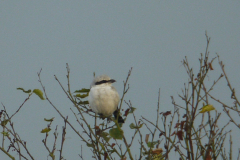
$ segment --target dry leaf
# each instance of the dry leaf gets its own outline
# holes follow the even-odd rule
[[[209,153],[206,158],[206,160],[212,160],[211,156],[210,155]]]
[[[167,112],[163,112],[163,116],[167,116],[171,114],[171,111],[165,111]]]
[[[127,109],[126,111],[125,109],[125,113],[124,116],[127,116],[130,110],[131,109]]]
[[[145,138],[145,142],[148,143],[149,135],[150,134],[146,134]]]
[[[158,148],[152,151],[153,154],[158,154],[158,155],[162,153],[163,152],[162,148]]]
[[[178,126],[182,123],[176,123],[176,124],[174,128],[178,128]]]
[[[211,63],[208,63],[210,70],[214,70]]]
[[[183,140],[183,132],[181,130],[176,133],[178,137],[179,140]]]
[[[111,147],[112,149],[115,145],[115,143],[112,143]]]
[[[159,137],[160,137],[165,134],[165,132],[161,132],[159,135]]]

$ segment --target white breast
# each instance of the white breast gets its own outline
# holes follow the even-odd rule
[[[90,107],[94,112],[98,114],[102,114],[107,117],[112,115],[113,113],[117,108],[119,101],[119,97],[118,93],[114,87],[110,85],[106,85],[102,84],[104,85],[98,85],[94,86],[90,89],[89,96],[89,103]]]

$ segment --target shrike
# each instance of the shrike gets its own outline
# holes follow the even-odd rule
[[[119,115],[118,106],[119,100],[119,95],[116,89],[112,85],[112,83],[117,82],[113,79],[110,79],[110,77],[106,75],[100,75],[102,76],[95,77],[92,83],[91,82],[91,86],[88,98],[90,107],[94,112],[100,115],[102,115],[106,117],[110,117],[113,113],[116,120],[118,116],[118,122],[120,123],[124,123],[124,122],[123,118]]]

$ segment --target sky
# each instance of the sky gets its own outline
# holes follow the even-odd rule
[[[186,55],[194,71],[198,71],[200,53],[204,53],[206,46],[205,31],[211,38],[209,50],[211,58],[215,57],[217,52],[225,65],[225,70],[238,95],[240,89],[239,85],[240,33],[240,1],[234,1],[124,1],[50,1],[45,0],[41,1],[0,1],[0,82],[0,100],[6,107],[8,112],[13,114],[28,96],[15,88],[21,87],[27,89],[41,88],[37,74],[42,68],[41,78],[50,99],[66,116],[73,116],[69,108],[73,106],[63,92],[54,77],[55,74],[66,88],[67,86],[66,73],[66,63],[68,63],[71,71],[70,76],[72,91],[84,88],[89,88],[95,71],[96,75],[106,74],[117,81],[114,85],[121,96],[124,81],[130,68],[133,67],[132,74],[129,80],[130,89],[125,98],[131,101],[136,110],[136,114],[139,119],[142,114],[154,122],[159,88],[161,88],[161,111],[173,110],[170,96],[174,96],[176,100],[181,101],[178,96],[188,79],[186,72],[181,62]],[[40,159],[46,159],[47,153],[41,141],[45,136],[39,132],[47,125],[42,119],[55,117],[54,125],[59,125],[59,133],[63,123],[60,117],[47,101],[41,101],[37,96],[33,96],[13,119],[16,129],[23,139],[28,140],[28,146],[37,146],[38,149],[31,150],[34,156]],[[67,134],[66,147],[69,151],[64,152],[65,159],[76,159],[80,150],[81,141],[70,132]],[[225,81],[221,81],[217,88],[216,96],[231,105],[230,94]],[[210,78],[212,80],[220,75],[220,69],[216,60],[213,65],[214,69]],[[215,107],[219,112],[223,110],[220,105]],[[233,135],[239,134],[239,130],[233,130]],[[85,147],[86,157],[91,153]],[[223,117],[222,121],[227,121],[228,117]],[[0,156],[6,156],[0,151]],[[126,125],[131,124],[130,119]]]

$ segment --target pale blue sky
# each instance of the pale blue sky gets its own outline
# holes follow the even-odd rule
[[[130,79],[130,90],[125,100],[132,100],[133,106],[137,108],[136,116],[144,115],[150,119],[155,121],[155,116],[158,89],[161,88],[161,111],[173,110],[170,98],[172,94],[176,100],[180,101],[177,96],[187,79],[187,75],[180,61],[187,56],[194,69],[198,70],[198,60],[200,53],[205,51],[206,43],[205,33],[206,29],[211,39],[210,47],[211,57],[217,52],[226,65],[226,71],[238,94],[240,89],[239,85],[240,35],[240,1],[234,1],[106,1],[102,2],[84,1],[23,1],[0,1],[0,8],[0,83],[0,100],[7,108],[10,113],[14,112],[24,100],[26,95],[15,89],[19,86],[28,89],[40,88],[38,81],[37,73],[42,67],[42,80],[47,90],[49,97],[58,108],[67,115],[72,116],[68,108],[72,106],[52,76],[56,74],[66,87],[66,62],[71,68],[71,84],[72,90],[89,87],[92,80],[93,71],[98,75],[106,74],[118,81],[114,84],[121,95],[123,87],[122,81],[125,80],[128,70],[133,67],[132,75]],[[54,125],[59,124],[59,133],[61,128],[61,120],[57,114],[46,101],[40,101],[38,97],[32,96],[31,100],[27,103],[14,119],[16,127],[24,140],[30,139],[27,145],[39,148],[31,150],[33,154],[40,159],[47,159],[40,156],[47,154],[41,142],[44,136],[38,132],[46,125],[42,118],[57,117]],[[81,141],[70,133],[67,136],[65,158],[70,159],[76,159]],[[217,96],[231,104],[229,92],[224,82],[222,84],[225,88],[221,90],[221,84]],[[211,80],[219,76],[220,71],[216,60],[213,66],[215,69]],[[215,106],[221,111],[221,106]]]

